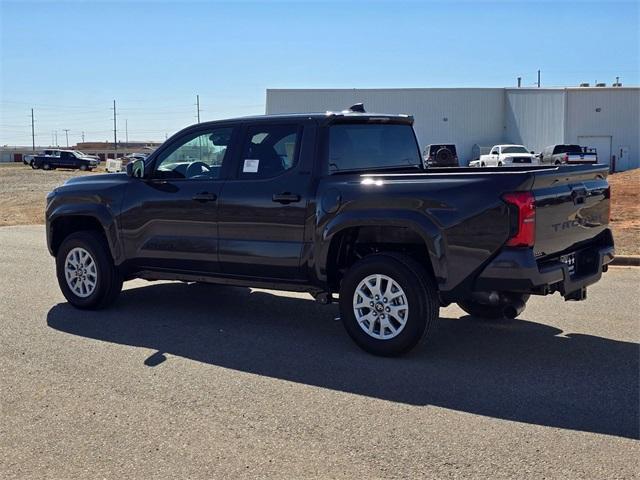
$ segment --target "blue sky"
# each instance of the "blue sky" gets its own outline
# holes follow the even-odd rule
[[[511,86],[520,75],[525,86],[534,84],[538,67],[542,70],[542,86],[560,86],[599,81],[611,83],[618,74],[625,85],[640,84],[639,2],[513,2],[406,2],[364,1],[342,2],[157,2],[56,2],[0,1],[1,33],[0,144],[30,144],[30,107],[35,108],[37,144],[50,144],[53,130],[58,130],[58,142],[64,145],[64,129],[69,129],[70,145],[79,141],[83,130],[87,140],[112,140],[111,103],[117,99],[120,138],[124,139],[125,119],[131,140],[160,139],[195,121],[195,94],[200,94],[203,120],[264,112],[265,88],[466,87]]]

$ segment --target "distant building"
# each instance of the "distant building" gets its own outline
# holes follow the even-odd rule
[[[640,87],[604,87],[547,88],[429,88],[379,89],[267,89],[266,114],[305,112],[340,111],[357,102],[363,102],[367,111],[383,113],[405,113],[415,116],[415,128],[421,150],[429,143],[455,143],[461,163],[466,164],[485,147],[500,143],[522,144],[538,153],[546,146],[558,143],[568,143],[597,148],[599,162],[609,164],[617,171],[638,168],[640,164]]]
[[[144,141],[132,141],[128,142],[118,142],[118,150],[123,149],[131,150],[132,149],[141,149],[150,148],[154,149],[161,145],[161,142]],[[113,142],[79,142],[74,148],[81,151],[90,150],[113,150]]]

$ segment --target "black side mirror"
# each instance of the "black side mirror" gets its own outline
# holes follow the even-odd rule
[[[535,154],[535,152],[534,151],[530,151],[531,154]]]
[[[126,172],[129,177],[138,178],[144,178],[145,167],[144,160],[138,159],[134,161],[127,164],[126,168]]]

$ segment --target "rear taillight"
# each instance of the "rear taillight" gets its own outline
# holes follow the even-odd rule
[[[567,164],[569,162],[569,158],[568,154],[565,154],[565,159],[564,159]]]
[[[511,207],[511,211],[518,217],[512,223],[512,230],[511,235],[506,244],[507,246],[518,247],[533,247],[535,240],[535,198],[532,192],[513,192],[502,195],[502,199]]]

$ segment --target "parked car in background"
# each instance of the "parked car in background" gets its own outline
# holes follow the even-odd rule
[[[425,168],[434,167],[459,167],[457,152],[455,144],[431,144],[426,146],[423,152],[423,160]]]
[[[597,153],[596,149],[573,144],[555,144],[544,148],[540,155],[540,162],[544,164],[550,164],[554,165],[565,164],[582,164],[597,163],[598,161]]]
[[[45,154],[34,157],[32,167],[35,169],[41,169],[48,170],[58,168],[62,168],[86,170],[91,170],[97,167],[101,161],[95,157],[85,155],[81,152],[70,150],[50,151],[53,152],[57,152],[59,155],[47,155],[47,151],[45,149]]]
[[[479,159],[480,167],[492,167],[534,165],[539,165],[538,160],[533,152],[529,152],[523,145],[504,144],[500,145],[494,145],[491,149],[489,154],[481,155]]]
[[[99,156],[93,154],[89,154],[82,152],[78,150],[75,150],[73,151],[80,155],[87,158],[92,158],[98,161],[99,164],[101,160]]]
[[[115,173],[120,172],[126,169],[126,165],[137,160],[143,160],[147,158],[148,154],[144,153],[131,153],[122,157],[114,159],[107,159],[105,165],[105,170],[109,173]]]
[[[59,285],[66,299],[80,309],[104,308],[114,301],[122,289],[122,281],[137,278],[211,283],[310,292],[320,303],[330,303],[338,292],[340,316],[347,333],[366,351],[380,355],[400,355],[415,346],[438,318],[439,308],[456,301],[468,314],[489,319],[515,318],[523,311],[530,295],[560,294],[567,300],[585,300],[587,287],[599,280],[614,256],[612,233],[608,227],[610,200],[606,165],[593,165],[504,169],[424,168],[409,115],[366,114],[360,104],[345,112],[249,117],[196,124],[174,135],[148,158],[128,164],[127,174],[76,176],[47,195],[46,226],[48,249],[55,258]]]

